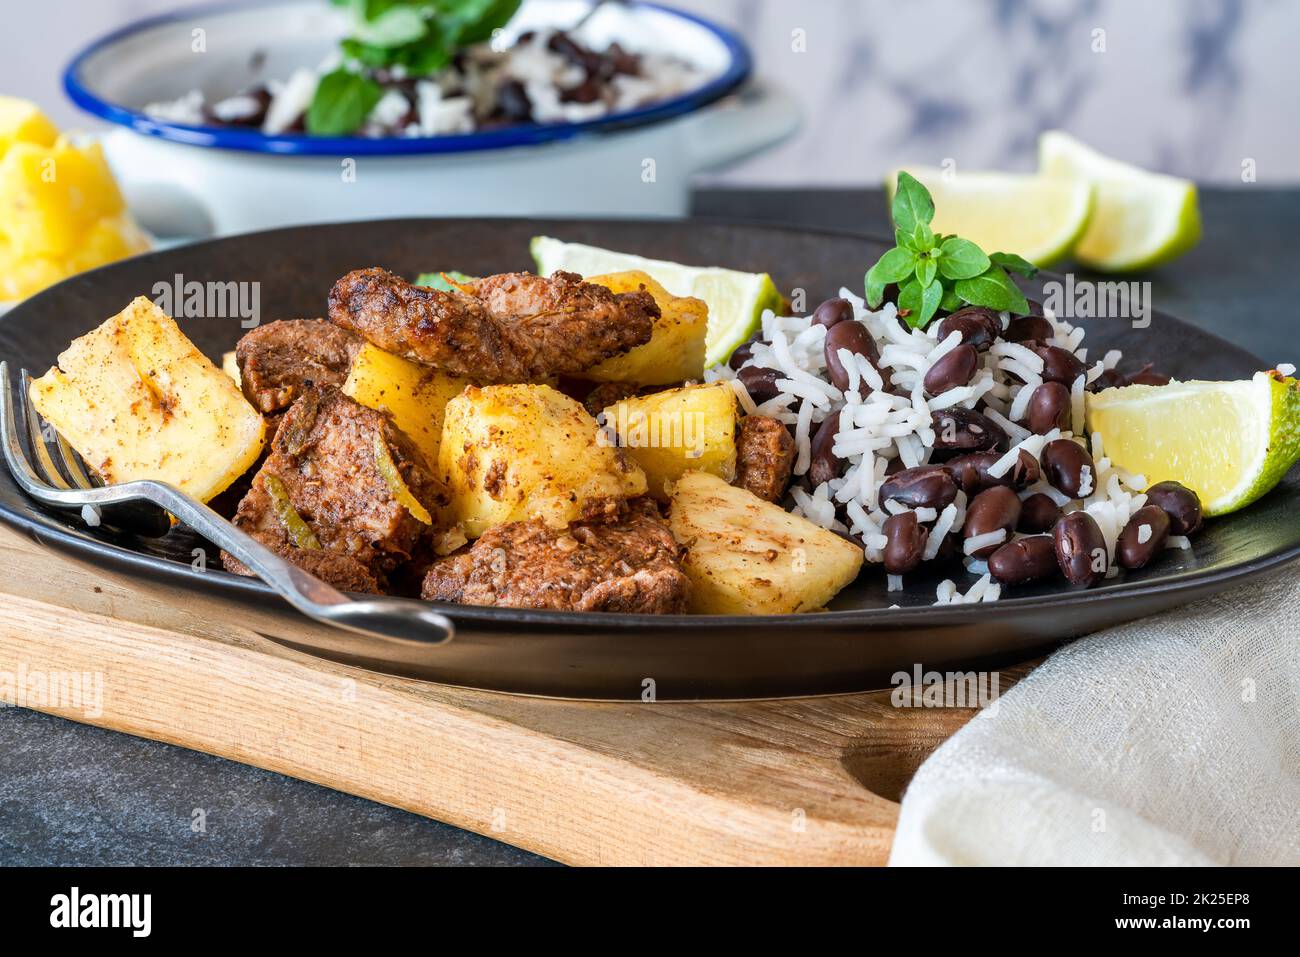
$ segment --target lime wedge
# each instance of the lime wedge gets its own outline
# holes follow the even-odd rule
[[[763,312],[769,309],[780,313],[784,300],[769,274],[754,274],[716,267],[694,267],[666,261],[654,260],[586,245],[565,242],[549,237],[539,236],[532,239],[530,247],[539,274],[548,275],[558,269],[591,276],[639,269],[649,274],[674,296],[693,297],[703,300],[709,307],[705,367],[709,368],[727,359],[737,347],[747,341],[758,327]]]
[[[1060,131],[1045,132],[1039,139],[1040,174],[1094,185],[1097,194],[1096,213],[1074,252],[1079,262],[1098,270],[1116,272],[1151,268],[1179,256],[1196,244],[1202,234],[1196,187],[1191,181],[1149,172],[1102,155]]]
[[[931,226],[935,233],[955,234],[976,244],[988,253],[1003,252],[1018,254],[1036,265],[1046,266],[1068,255],[1087,228],[1093,209],[1093,192],[1089,184],[1039,176],[989,172],[962,172],[951,175],[937,168],[907,167],[908,171],[930,191],[936,211]],[[897,169],[889,174],[885,186],[890,201],[897,183]]]
[[[1273,488],[1300,456],[1300,386],[1295,379],[1261,371],[1250,380],[1225,382],[1191,381],[1158,386],[1136,385],[1106,390],[1088,397],[1088,429],[1102,436],[1103,452],[1118,468],[1144,476],[1149,484],[1174,479],[1199,493],[1206,515],[1224,514],[1241,509]]]

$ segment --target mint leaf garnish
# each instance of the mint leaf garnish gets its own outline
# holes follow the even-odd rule
[[[975,242],[950,234],[935,234],[930,225],[934,215],[934,202],[925,186],[909,174],[900,170],[891,208],[895,229],[895,247],[887,251],[865,274],[866,302],[872,310],[881,306],[885,286],[893,282],[899,285],[898,309],[912,328],[924,329],[939,311],[954,312],[967,303],[1026,316],[1030,309],[1024,295],[1007,273],[1007,269],[1031,279],[1038,269],[1017,254],[997,252],[989,256]]]
[[[891,208],[891,214],[896,227],[907,234],[913,234],[917,226],[927,224],[932,220],[934,213],[933,201],[929,193],[922,184],[906,172],[900,172]]]

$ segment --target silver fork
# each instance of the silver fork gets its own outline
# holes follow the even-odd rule
[[[29,401],[29,374],[21,370],[22,391],[15,403],[7,362],[0,361],[0,442],[9,471],[25,493],[45,505],[72,511],[106,508],[109,525],[113,514],[131,510],[122,524],[146,525],[160,520],[170,524],[167,513],[242,562],[300,612],[323,623],[373,637],[438,645],[451,639],[456,631],[452,621],[423,602],[389,597],[356,600],[287,561],[200,502],[167,483],[145,480],[109,485],[94,485],[75,452],[53,428],[47,441],[46,425]],[[23,450],[23,433],[36,461],[35,468]],[[62,472],[55,463],[51,444],[63,466]],[[22,407],[21,427],[15,408]]]

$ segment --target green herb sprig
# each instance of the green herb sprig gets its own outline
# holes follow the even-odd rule
[[[912,328],[924,329],[941,309],[949,313],[969,304],[1022,315],[1030,313],[1027,301],[1006,271],[1010,270],[1031,279],[1038,269],[1019,255],[999,252],[988,255],[975,243],[954,235],[935,234],[930,225],[934,215],[934,202],[928,190],[910,174],[900,171],[891,209],[896,245],[881,256],[866,274],[866,301],[873,310],[881,306],[886,285],[898,285],[898,309]]]
[[[367,69],[402,67],[409,77],[427,76],[448,65],[459,48],[489,40],[496,30],[505,26],[521,6],[522,0],[331,0],[335,5],[348,8],[353,14],[353,35],[340,42],[345,57]],[[306,130],[313,135],[341,136],[357,131],[383,94],[382,86],[370,77],[343,66],[323,76],[305,118]]]

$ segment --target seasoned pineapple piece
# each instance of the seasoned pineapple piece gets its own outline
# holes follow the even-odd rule
[[[582,516],[584,509],[605,500],[635,497],[646,492],[646,479],[642,469],[605,438],[594,418],[578,402],[545,385],[500,385],[481,388],[470,386],[446,405],[437,470],[451,491],[451,520],[461,524],[469,538],[476,538],[492,527],[509,522],[540,518],[552,527],[563,527]]]
[[[644,290],[650,294],[661,309],[661,316],[655,320],[650,341],[622,355],[613,357],[584,373],[584,377],[593,381],[631,382],[641,385],[665,385],[700,379],[703,375],[708,316],[708,305],[701,299],[674,296],[644,271],[629,271],[588,278],[587,282],[608,288],[616,294]]]
[[[863,550],[831,532],[708,473],[695,471],[684,474],[673,489],[670,524],[674,538],[688,550],[683,566],[692,583],[691,612],[706,614],[784,614],[819,610],[856,577],[863,563]]]
[[[124,211],[124,202],[98,144],[77,148],[64,137],[51,148],[29,143],[15,143],[0,160],[0,221],[15,253],[21,256],[68,257],[100,218],[116,216]]]
[[[52,146],[58,137],[57,127],[46,117],[34,103],[18,98],[7,96],[0,96],[0,156],[3,156],[10,146],[17,142],[33,143],[42,146]]]
[[[649,494],[666,501],[671,494],[672,483],[689,470],[708,471],[730,482],[735,476],[737,453],[735,440],[738,414],[736,393],[727,382],[705,385],[695,385],[622,400],[604,410],[602,424],[617,432],[619,444],[645,471]]]
[[[367,342],[354,359],[347,379],[342,388],[345,393],[367,407],[388,412],[397,426],[415,443],[430,464],[437,463],[443,427],[444,412],[448,402],[472,384],[469,380],[395,356]]]
[[[59,431],[107,484],[148,478],[168,482],[204,502],[215,497],[256,462],[264,444],[265,425],[261,415],[249,405],[235,385],[187,340],[176,323],[145,297],[138,298],[120,313],[75,341],[59,356],[57,366],[32,383],[31,398],[37,410]]]

